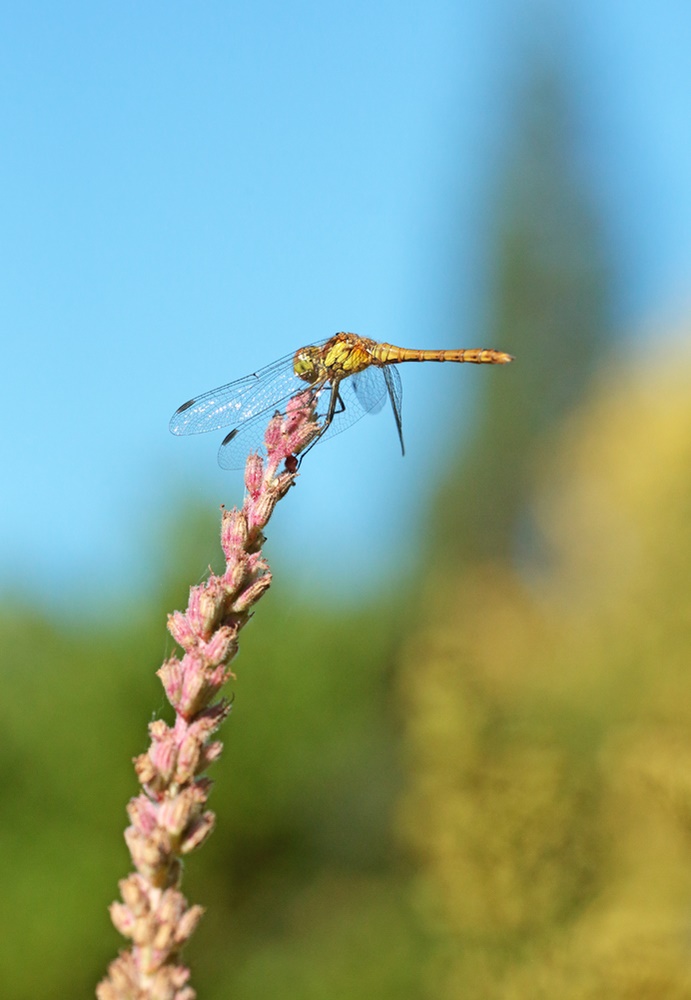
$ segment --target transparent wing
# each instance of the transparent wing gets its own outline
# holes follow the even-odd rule
[[[376,413],[381,409],[386,399],[387,388],[383,369],[375,366],[371,366],[358,373],[343,379],[339,384],[339,396],[343,406],[340,412],[336,413],[331,427],[327,430],[327,435],[338,433],[358,420],[366,413]]]
[[[348,428],[366,413],[378,411],[386,401],[388,389],[387,369],[372,367],[357,374],[341,379],[338,385],[338,398],[332,423],[322,432],[322,439],[330,438]],[[218,454],[219,465],[226,470],[243,468],[248,452],[253,451],[264,452],[264,434],[270,418],[266,409],[241,422],[225,437]],[[324,425],[330,407],[333,388],[330,382],[312,390],[318,395],[315,411],[317,422]],[[401,386],[398,372],[393,368],[395,397],[400,407]],[[273,407],[274,411],[283,412],[289,396],[279,402],[283,405]],[[299,391],[305,392],[305,383],[299,380]]]
[[[293,366],[294,352],[254,373],[195,397],[180,406],[171,418],[169,426],[171,432],[177,435],[187,435],[217,430],[232,423],[238,424],[266,411],[275,409],[297,392],[304,391],[306,383],[294,374]]]
[[[282,405],[271,412],[267,409],[243,421],[227,434],[218,450],[218,462],[221,467],[228,470],[242,469],[250,452],[257,452],[265,456],[266,451],[264,437],[273,413],[285,414],[285,407],[292,394],[286,398],[280,401]],[[327,412],[332,390],[328,383],[312,389],[312,393],[319,397],[315,409],[315,419],[322,424]],[[305,393],[305,383],[303,382],[299,391]]]
[[[357,420],[364,412],[376,413],[380,411],[388,397],[391,403],[397,430],[403,454],[404,448],[402,432],[402,384],[398,369],[393,366],[377,367],[373,366],[343,382],[340,394],[344,400],[348,397],[351,410],[354,404],[358,412]],[[354,391],[354,400],[346,390],[351,386]]]
[[[389,397],[392,407],[395,422],[401,446],[402,454],[405,455],[405,449],[402,430],[402,385],[400,375],[397,368],[389,367],[382,369]]]
[[[348,380],[356,398],[355,404],[362,412],[377,413],[382,409],[386,399],[386,385],[382,375],[383,369],[372,367],[352,376]]]

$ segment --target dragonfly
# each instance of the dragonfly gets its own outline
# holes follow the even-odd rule
[[[402,386],[397,364],[427,361],[484,364],[505,364],[514,360],[510,354],[492,349],[467,348],[439,350],[402,348],[348,332],[339,332],[325,341],[305,346],[249,375],[194,397],[181,405],[170,420],[170,431],[177,436],[214,431],[234,425],[219,447],[218,460],[223,469],[242,469],[248,451],[261,450],[264,431],[269,415],[284,412],[288,400],[309,390],[314,416],[320,430],[301,457],[317,442],[340,432],[367,413],[379,412],[388,398],[391,404],[401,449],[405,455],[402,425]]]

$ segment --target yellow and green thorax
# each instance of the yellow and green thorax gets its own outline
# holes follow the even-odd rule
[[[299,349],[294,356],[293,365],[295,374],[304,381],[313,384],[331,380],[338,380],[362,371],[373,364],[377,364],[377,360],[373,352],[376,342],[351,333],[341,332],[332,337],[323,346],[309,346]]]

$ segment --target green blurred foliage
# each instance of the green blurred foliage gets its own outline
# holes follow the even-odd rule
[[[276,995],[302,997],[319,995],[319,983],[333,982],[329,996],[398,995],[414,979],[419,938],[391,851],[390,816],[399,783],[389,692],[397,632],[392,611],[385,607],[349,612],[296,600],[277,584],[257,610],[257,619],[243,635],[236,670],[237,700],[224,732],[225,756],[215,765],[213,803],[219,825],[206,848],[190,860],[184,890],[210,909],[189,955],[200,994],[209,997]],[[208,518],[185,517],[186,525],[171,525],[168,538],[198,537],[182,560],[189,566],[172,574],[150,607],[122,608],[107,624],[55,625],[24,608],[6,609],[0,620],[6,712],[5,738],[0,756],[3,789],[0,846],[4,862],[0,976],[4,995],[16,998],[88,996],[122,943],[110,925],[107,908],[130,865],[122,837],[127,799],[137,791],[131,759],[145,747],[147,721],[166,710],[155,671],[172,647],[158,601],[179,595],[168,607],[184,606],[185,580],[198,578],[200,566],[191,553],[203,551],[218,531]]]

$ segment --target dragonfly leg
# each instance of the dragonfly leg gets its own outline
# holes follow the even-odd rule
[[[345,411],[345,405],[342,400],[338,391],[337,385],[332,383],[331,394],[329,405],[325,418],[319,433],[299,455],[298,464],[298,468],[306,455],[321,438],[331,424],[335,415]]]

